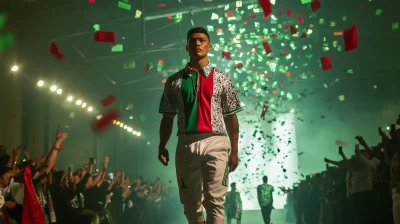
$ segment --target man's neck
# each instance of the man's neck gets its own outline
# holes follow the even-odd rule
[[[200,59],[190,59],[190,67],[191,67],[196,70],[199,70],[205,67],[208,63],[208,56],[205,57]]]

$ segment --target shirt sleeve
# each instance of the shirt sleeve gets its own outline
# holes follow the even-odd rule
[[[162,95],[159,107],[159,113],[161,113],[161,114],[174,117],[177,113],[177,109],[176,96],[174,96],[172,85],[172,83],[170,79],[168,79],[165,85],[164,91]]]
[[[222,99],[221,105],[222,103],[222,110],[223,116],[227,116],[230,115],[235,114],[243,110],[237,94],[234,88],[233,83],[230,77],[228,76],[227,75],[227,79],[223,89],[221,100]]]

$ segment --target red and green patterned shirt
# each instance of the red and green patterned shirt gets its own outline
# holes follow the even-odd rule
[[[185,68],[168,78],[165,87],[160,103],[159,112],[168,116],[174,116],[178,113],[178,136],[203,133],[210,133],[218,135],[227,135],[224,126],[223,117],[234,114],[242,110],[241,104],[230,77],[225,73],[215,68],[209,63],[204,68],[200,70],[200,76],[195,70],[190,67],[188,62]]]

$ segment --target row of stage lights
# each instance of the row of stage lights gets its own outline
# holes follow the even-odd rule
[[[141,136],[141,132],[134,130],[130,127],[126,125],[120,121],[116,120],[113,120],[112,123],[126,130],[136,136]],[[90,106],[85,102],[81,99],[78,98],[75,102],[75,103],[77,106],[81,106],[83,109],[87,109],[88,112],[93,112],[94,110],[95,109],[91,106]],[[50,87],[50,91],[55,93],[59,95],[62,95],[63,91],[60,87],[59,89],[56,85],[51,85]],[[45,86],[45,82],[43,80],[39,80],[37,83],[38,88],[39,87],[43,87]],[[74,97],[70,95],[69,95],[66,100],[69,102],[70,102],[74,101]],[[100,120],[102,117],[102,115],[98,115],[95,119]]]
[[[128,126],[123,124],[121,121],[113,120],[113,124],[118,126],[126,130],[136,136],[141,136],[141,132],[136,131],[132,129],[132,128]],[[76,106],[80,106],[84,109],[88,108],[87,109],[88,112],[93,112],[94,110],[95,109],[91,106],[88,106],[88,104],[82,100],[78,98],[75,102]],[[56,85],[51,85],[50,87],[50,91],[53,92],[54,92],[59,95],[62,95],[63,91],[60,87],[59,89]],[[37,86],[42,87],[46,86],[45,85],[45,83],[43,80],[39,80],[37,83]],[[74,97],[70,95],[71,96],[68,96],[66,100],[69,102],[70,102],[74,101]],[[99,115],[95,118],[98,119],[98,120],[102,118],[102,115]]]
[[[122,121],[114,120],[112,121],[113,125],[115,125],[120,127],[136,136],[141,136],[141,132],[137,131],[121,122]],[[76,105],[81,107],[86,110],[90,113],[94,111],[94,107],[90,106],[85,102],[81,99],[78,98],[75,102]],[[60,87],[59,89],[56,85],[51,85],[50,87],[50,91],[55,93],[59,95],[62,95],[63,91]],[[18,72],[19,68],[17,65],[15,65],[11,67],[11,71],[14,73]],[[39,87],[45,87],[45,83],[43,80],[39,80],[37,83],[38,88]],[[70,95],[65,99],[69,102],[70,102],[74,101],[74,97]],[[95,119],[99,120],[102,118],[102,115],[98,115]]]

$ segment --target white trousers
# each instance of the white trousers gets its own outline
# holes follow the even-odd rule
[[[396,192],[396,188],[392,188],[392,192],[393,208],[393,212],[394,224],[400,224],[400,194]]]
[[[177,178],[179,190],[180,200],[184,207],[184,212],[189,224],[204,224],[203,208],[205,208],[207,215],[207,224],[224,224],[224,210],[225,196],[227,192],[229,171],[228,164],[228,158],[231,148],[230,142],[226,136],[217,136],[201,134],[197,135],[183,136],[179,137],[176,152],[176,157],[175,161]]]

